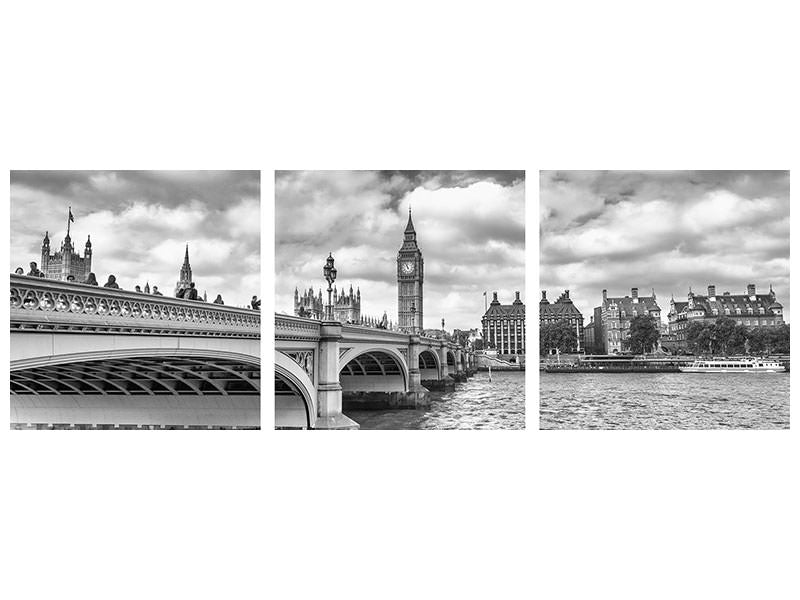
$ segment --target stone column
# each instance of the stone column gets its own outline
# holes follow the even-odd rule
[[[424,407],[429,405],[428,391],[421,383],[421,377],[419,369],[420,337],[415,334],[409,335],[408,362],[409,378],[407,395],[408,403],[416,407]]]
[[[342,337],[341,323],[334,321],[326,321],[321,324],[320,331],[319,374],[317,390],[317,407],[318,412],[315,429],[358,429],[358,424],[342,414],[342,390],[339,379],[339,342]]]
[[[447,348],[445,342],[439,342],[438,352],[440,360],[441,366],[441,379],[444,380],[446,379],[448,374],[447,365]]]

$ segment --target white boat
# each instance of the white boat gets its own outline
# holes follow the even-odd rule
[[[777,361],[772,359],[754,358],[731,359],[717,358],[696,360],[690,366],[680,367],[680,372],[697,373],[733,373],[737,372],[741,373],[758,372],[785,372],[785,367]]]

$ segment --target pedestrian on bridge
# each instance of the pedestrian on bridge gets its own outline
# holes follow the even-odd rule
[[[15,270],[15,274],[20,275],[24,275],[24,269],[21,267],[17,267]]]
[[[140,293],[142,293],[141,287],[138,285],[136,285],[135,288],[135,292]]]
[[[191,282],[189,288],[185,291],[184,295],[184,299],[194,300],[198,300],[198,295],[194,282]]]
[[[26,275],[30,276],[39,277],[44,277],[44,275],[38,268],[37,263],[32,261],[29,266],[30,266],[30,270],[28,274]]]
[[[94,273],[90,272],[84,284],[98,286],[98,282]]]
[[[218,294],[216,298],[213,302],[214,304],[223,305],[224,305],[224,302],[221,296],[221,294]]]
[[[116,282],[116,277],[112,274],[108,276],[108,280],[104,286],[105,288],[116,289],[120,289],[120,287]]]
[[[252,298],[251,303],[251,308],[255,310],[259,310],[260,312],[260,307],[261,301],[259,300],[258,299],[256,295],[255,294]]]
[[[152,295],[164,296],[163,295],[160,291],[159,291],[157,286],[154,285],[152,289]]]

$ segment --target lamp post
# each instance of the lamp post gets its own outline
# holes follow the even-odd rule
[[[412,304],[410,309],[411,311],[412,320],[411,327],[411,332],[413,336],[416,332],[416,319],[415,321],[416,308],[414,303],[412,300]]]
[[[329,256],[326,260],[326,263],[323,269],[324,276],[328,284],[327,293],[328,291],[328,299],[327,320],[333,320],[333,313],[331,299],[332,287],[333,283],[336,279],[337,271],[334,265],[334,259],[331,252]]]
[[[442,329],[442,337],[444,340],[445,336],[445,320],[443,317],[441,321]]]

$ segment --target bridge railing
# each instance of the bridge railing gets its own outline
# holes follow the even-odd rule
[[[258,311],[203,302],[140,293],[63,281],[12,274],[10,284],[10,313],[12,330],[61,330],[104,333],[171,334],[225,337],[260,338],[260,315]]]
[[[320,336],[321,321],[313,319],[276,313],[275,316],[275,325],[276,339],[305,339],[318,340]]]

